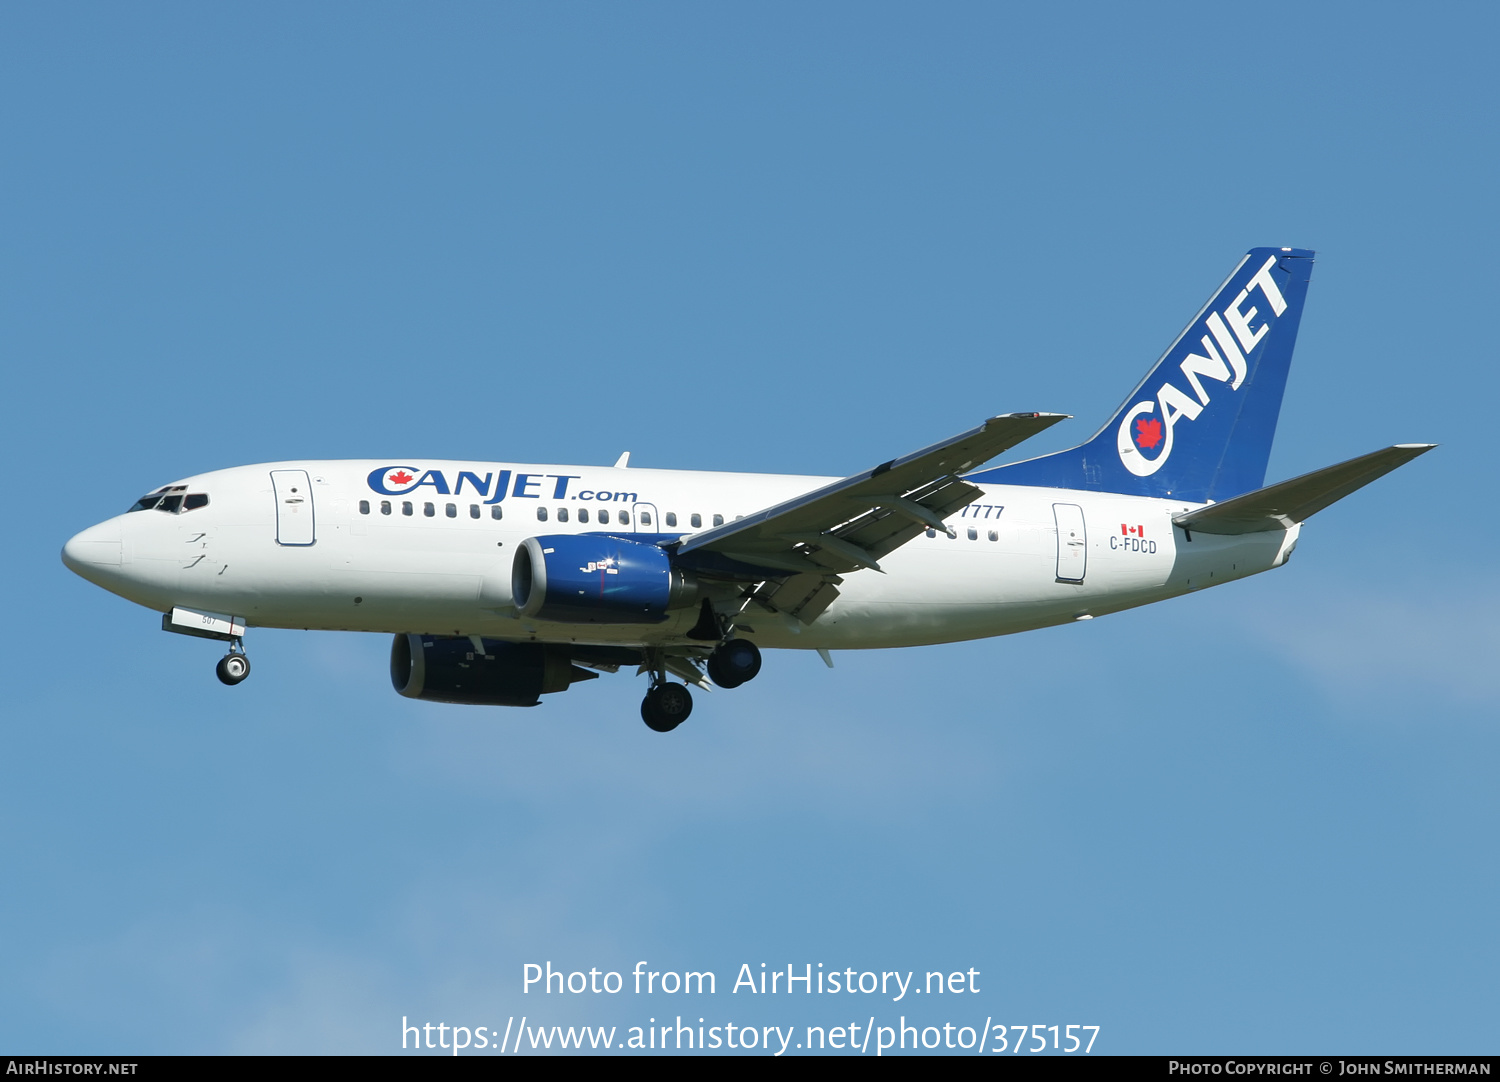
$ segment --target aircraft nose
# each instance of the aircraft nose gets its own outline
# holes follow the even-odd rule
[[[81,531],[66,542],[62,551],[62,561],[69,569],[83,577],[91,579],[98,570],[109,568],[118,569],[122,563],[123,543],[118,529],[107,522]]]

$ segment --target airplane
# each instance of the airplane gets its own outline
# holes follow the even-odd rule
[[[764,649],[815,649],[831,667],[831,651],[927,645],[996,636],[1093,619],[1278,568],[1288,562],[1307,518],[1436,445],[1402,443],[1266,487],[1265,472],[1315,253],[1294,247],[1251,249],[1116,412],[1090,440],[1070,449],[980,470],[981,466],[1066,417],[1036,412],[1000,414],[967,431],[846,478],[637,469],[625,453],[612,467],[433,460],[279,462],[204,472],[155,489],[122,513],[67,540],[64,565],[92,583],[162,614],[162,630],[228,642],[216,674],[225,685],[238,685],[251,671],[242,641],[250,626],[392,633],[391,680],[401,696],[449,703],[522,706],[624,666],[650,678],[640,715],[650,729],[669,733],[694,707],[689,687],[731,689],[756,678]]]

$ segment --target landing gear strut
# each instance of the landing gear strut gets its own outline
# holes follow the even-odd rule
[[[247,678],[250,672],[250,664],[239,639],[232,640],[230,653],[220,659],[216,667],[216,675],[223,684],[233,687]]]
[[[725,689],[732,689],[754,678],[760,670],[762,662],[760,652],[753,642],[743,639],[731,639],[718,647],[707,659],[707,672],[714,683]]]

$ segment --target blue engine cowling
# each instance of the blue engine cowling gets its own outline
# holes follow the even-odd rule
[[[697,581],[673,566],[670,555],[658,546],[604,535],[549,535],[527,539],[517,550],[513,565],[512,592],[514,603],[522,616],[567,623],[657,623],[667,619],[667,611],[696,603]]]
[[[396,691],[405,697],[449,703],[507,706],[536,706],[540,695],[565,690],[571,683],[597,677],[598,673],[573,665],[568,648],[534,643],[514,643],[488,639],[480,639],[483,649],[478,651],[470,638],[397,633],[391,650],[391,680]]]

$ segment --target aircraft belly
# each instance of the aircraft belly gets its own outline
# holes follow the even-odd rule
[[[1100,616],[1259,572],[1273,565],[1285,537],[1280,533],[1228,538],[1197,534],[1190,544],[1159,544],[1154,552],[1111,548],[1106,537],[1091,539],[1089,572],[1083,584],[1057,581],[1051,552],[937,548],[888,562],[890,574],[864,573],[847,577],[840,598],[811,626],[752,607],[741,616],[742,633],[766,648],[851,649],[921,645],[997,636],[1072,622],[1081,616]],[[482,634],[503,639],[606,644],[681,643],[696,619],[696,610],[676,611],[660,624],[565,624],[522,621],[509,616],[508,586],[468,555],[426,553],[424,571],[339,567],[320,577],[317,600],[309,596],[310,581],[276,596],[244,597],[246,616],[257,625],[394,632],[419,631],[442,634]],[[225,607],[225,594],[201,598],[202,605]]]

